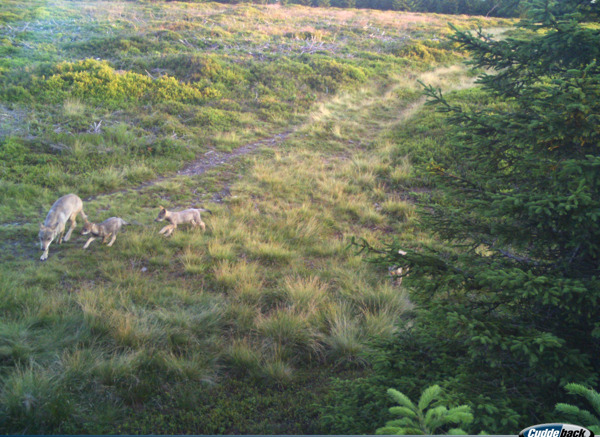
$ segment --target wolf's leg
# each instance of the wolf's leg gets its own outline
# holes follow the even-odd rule
[[[172,224],[170,227],[169,231],[165,234],[167,237],[172,235],[177,226],[176,224]]]
[[[41,257],[40,258],[41,261],[45,261],[48,257],[48,247],[43,253]]]
[[[97,238],[93,237],[90,237],[83,247],[83,249],[85,249]]]
[[[109,234],[104,235],[102,240],[102,244],[105,244],[110,236],[113,234],[111,233],[107,233]]]
[[[167,232],[170,229],[171,225],[166,225],[166,226],[162,228],[159,232],[159,234],[163,234]]]
[[[73,214],[70,216],[71,225],[67,233],[64,238],[64,241],[69,241],[70,238],[72,233],[76,226],[76,218],[77,212]]]
[[[202,232],[205,232],[206,226],[204,222],[202,221],[200,221],[199,224],[202,230]]]
[[[116,233],[114,233],[113,235],[112,233],[112,238],[110,242],[109,242],[107,246],[110,247],[112,246],[116,239]]]

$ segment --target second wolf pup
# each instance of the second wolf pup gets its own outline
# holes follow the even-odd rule
[[[127,225],[129,224],[122,219],[117,217],[112,217],[98,224],[92,223],[86,220],[82,231],[82,235],[92,234],[92,235],[82,248],[85,249],[97,238],[102,238],[102,243],[106,242],[108,238],[112,237],[107,246],[110,247],[114,242],[118,233],[123,225]]]
[[[155,221],[160,221],[167,220],[170,224],[162,228],[159,232],[159,234],[163,234],[168,237],[172,234],[177,227],[178,224],[190,223],[194,227],[200,226],[204,232],[205,230],[205,223],[201,220],[200,212],[207,212],[212,214],[211,211],[203,208],[191,209],[176,212],[167,210],[164,207],[160,206],[160,211]]]

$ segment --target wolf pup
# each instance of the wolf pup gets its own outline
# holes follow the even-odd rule
[[[54,239],[59,236],[58,244],[61,244],[63,240],[67,241],[70,239],[72,232],[76,226],[76,216],[80,213],[86,222],[88,217],[84,214],[82,201],[76,194],[68,194],[58,199],[52,206],[46,218],[44,223],[40,225],[39,237],[41,249],[44,251],[39,260],[45,261],[48,257],[49,246]],[[71,221],[71,225],[67,233],[63,238],[66,223],[69,219]]]
[[[160,211],[155,221],[160,221],[167,220],[170,224],[162,228],[159,232],[159,234],[163,234],[168,237],[172,234],[177,227],[178,224],[182,224],[191,223],[193,227],[201,226],[203,232],[205,229],[205,223],[201,220],[200,212],[207,212],[211,214],[213,213],[211,211],[203,208],[193,209],[188,209],[177,212],[166,210],[164,207],[160,206]]]
[[[118,233],[123,225],[130,225],[122,219],[117,217],[112,217],[99,224],[92,223],[86,220],[82,231],[82,235],[86,235],[91,234],[91,236],[82,248],[85,249],[97,238],[102,237],[102,243],[106,242],[108,238],[112,237],[110,241],[107,245],[108,247],[112,246]]]

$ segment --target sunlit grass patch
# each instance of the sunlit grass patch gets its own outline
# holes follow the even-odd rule
[[[146,227],[141,227],[134,223],[129,229],[119,234],[118,239],[121,240],[120,249],[121,253],[130,258],[142,259],[146,259],[153,256],[161,255],[166,256],[168,251],[164,244],[163,238],[158,233],[158,229],[154,230],[150,226]]]
[[[398,330],[398,313],[392,309],[384,309],[376,311],[366,309],[362,311],[364,319],[363,324],[365,336],[371,339],[380,340],[390,340]]]
[[[231,132],[218,133],[213,137],[213,141],[216,149],[219,150],[229,152],[238,147],[242,144],[242,141],[238,134],[234,131],[229,131]]]
[[[232,262],[224,259],[213,266],[214,279],[217,285],[221,287],[225,291],[245,301],[255,303],[261,298],[263,287],[263,282],[259,267],[256,263],[249,263],[244,260],[236,262]]]
[[[304,204],[301,209],[295,209],[290,211],[286,216],[283,225],[283,232],[287,239],[299,243],[312,245],[314,243],[325,237],[327,224],[322,214],[317,213]]]
[[[142,289],[148,282],[148,278],[141,269],[130,263],[129,265],[124,265],[121,259],[107,259],[100,264],[99,268],[102,275],[106,280],[111,282],[116,287],[120,286],[130,289]]]
[[[390,182],[395,185],[402,186],[406,186],[413,177],[413,169],[408,157],[403,157],[396,164],[392,166],[389,176]]]
[[[408,298],[408,293],[402,288],[396,286],[386,277],[387,282],[383,282],[376,286],[371,286],[364,282],[357,282],[353,287],[339,291],[349,302],[352,302],[357,308],[374,312],[389,310],[399,314],[413,307]]]
[[[128,182],[133,183],[140,183],[144,181],[148,180],[155,176],[155,172],[153,170],[143,163],[139,163],[124,167],[124,177]]]
[[[335,207],[336,212],[340,214],[348,220],[355,221],[363,225],[371,226],[383,223],[385,219],[375,208],[375,204],[369,203],[363,196],[349,196],[344,200],[340,200]]]
[[[283,244],[275,241],[249,240],[245,248],[248,254],[251,258],[256,259],[264,263],[278,263],[285,264],[290,262],[294,257],[296,255]]]
[[[287,301],[290,306],[299,312],[305,312],[309,314],[319,310],[328,298],[328,285],[315,276],[307,277],[289,276],[284,279],[283,284]]]
[[[209,264],[206,259],[203,253],[194,250],[188,247],[181,254],[179,258],[183,266],[184,272],[192,274],[201,274],[205,272],[209,268]]]
[[[63,110],[66,116],[78,116],[83,114],[85,110],[86,106],[80,99],[75,98],[71,98],[64,101],[63,106]]]
[[[391,216],[402,221],[409,221],[413,220],[416,216],[415,207],[413,204],[406,201],[389,199],[381,204],[382,211]]]
[[[230,243],[224,243],[219,241],[215,239],[209,241],[207,247],[208,253],[212,259],[217,261],[226,260],[234,261],[237,256],[234,244]]]
[[[124,171],[113,167],[108,167],[92,175],[90,181],[93,185],[93,186],[97,187],[102,191],[113,191],[122,184],[125,179]]]
[[[108,322],[107,326],[109,335],[115,342],[117,346],[134,348],[138,349],[157,344],[164,345],[167,343],[167,337],[165,332],[157,321],[143,310],[135,308],[130,309],[114,310],[108,312]]]

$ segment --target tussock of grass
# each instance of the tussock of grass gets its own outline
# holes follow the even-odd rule
[[[364,319],[363,323],[365,335],[370,339],[385,340],[390,340],[398,330],[398,319],[399,315],[398,312],[393,309],[389,309],[385,308],[384,310],[376,311],[365,309],[362,312]]]
[[[362,366],[368,363],[363,355],[366,349],[363,333],[357,319],[352,312],[349,306],[341,304],[330,307],[326,317],[326,321],[329,331],[324,340],[327,348],[326,351],[328,359],[337,365],[355,365]]]
[[[261,373],[266,382],[277,385],[286,385],[293,381],[294,375],[294,369],[290,364],[280,359],[274,359],[274,360],[263,363],[261,367]]]
[[[414,205],[406,201],[390,199],[387,200],[381,205],[382,211],[401,221],[409,221],[416,218],[416,214]]]
[[[235,246],[230,243],[224,243],[217,240],[212,240],[208,243],[207,247],[209,255],[215,260],[219,261],[224,260],[235,261],[237,254],[236,256]]]
[[[272,352],[277,352],[277,356],[290,360],[299,361],[308,360],[317,356],[321,353],[322,348],[320,340],[320,333],[313,328],[305,315],[296,313],[295,311],[285,308],[280,308],[267,315],[261,315],[256,318],[256,328],[263,338],[263,346]]]
[[[257,259],[264,263],[289,263],[293,258],[294,254],[281,243],[270,241],[251,240],[247,243],[246,248],[247,252],[251,258]]]
[[[260,300],[260,296],[257,296],[253,299],[243,299],[231,302],[229,304],[226,308],[225,316],[228,323],[228,328],[231,333],[235,335],[246,335],[255,332],[255,318],[261,313],[261,309],[256,302],[244,302],[244,300],[252,300],[256,301]]]
[[[50,430],[57,426],[72,414],[72,405],[66,401],[66,393],[60,377],[49,370],[35,365],[29,365],[25,367],[17,367],[3,382],[3,388],[0,394],[0,402],[3,406],[8,426],[13,429],[28,430]]]
[[[253,347],[248,339],[234,341],[226,350],[224,361],[235,373],[244,375],[247,374],[254,375],[258,374],[261,364],[261,353]]]
[[[183,251],[179,257],[183,266],[185,272],[192,274],[201,274],[205,272],[207,268],[207,265],[205,261],[205,257],[203,253],[199,253],[196,251],[188,247]]]
[[[395,185],[400,186],[406,186],[413,177],[412,166],[409,161],[408,157],[402,157],[393,167],[389,175],[390,182]]]
[[[79,116],[83,114],[86,108],[84,103],[80,100],[75,98],[64,100],[63,109],[66,116]]]
[[[261,298],[263,285],[263,281],[259,272],[259,266],[254,263],[249,263],[244,260],[236,262],[232,262],[225,260],[214,265],[213,272],[216,283],[220,286],[228,293],[230,293],[243,301],[251,303],[257,303]]]
[[[328,285],[315,276],[304,278],[295,276],[285,278],[283,284],[285,291],[288,304],[297,311],[311,314],[319,310],[324,305],[328,298],[327,289],[328,291]]]

